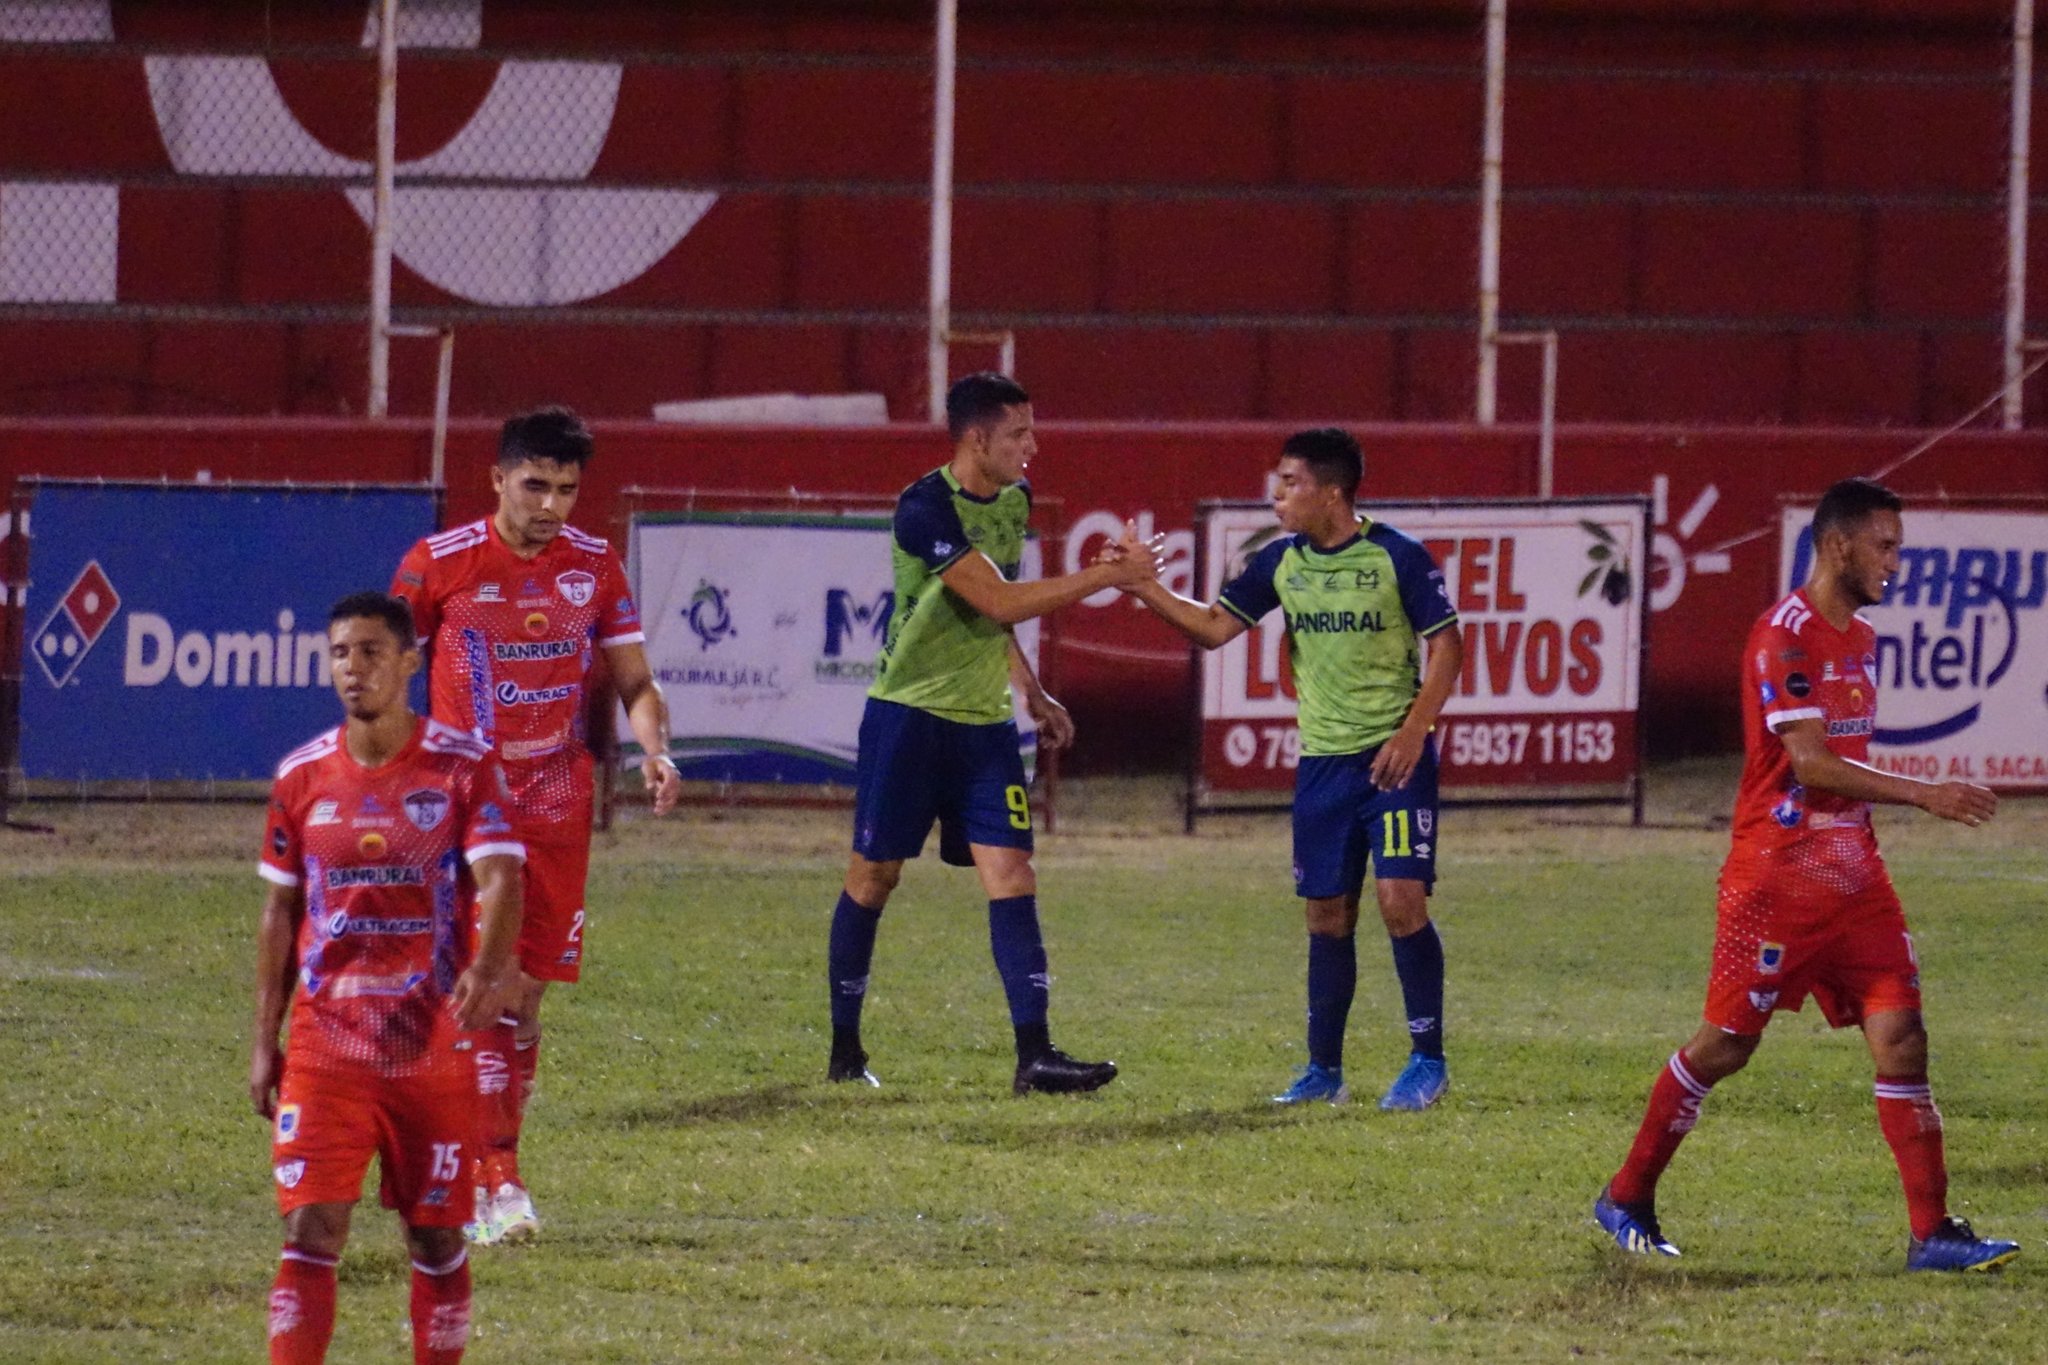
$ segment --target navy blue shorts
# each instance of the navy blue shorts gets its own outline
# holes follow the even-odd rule
[[[916,708],[869,697],[859,733],[854,852],[875,863],[919,857],[934,820],[941,822],[941,858],[951,865],[972,866],[970,843],[1032,850],[1031,816],[1016,723],[969,724],[947,720]]]
[[[1377,748],[1351,755],[1301,757],[1297,772],[1293,814],[1294,872],[1298,895],[1306,899],[1348,896],[1361,892],[1369,860],[1377,880],[1420,879],[1428,890],[1433,888],[1437,852],[1438,755],[1432,734],[1404,788],[1383,792],[1371,782],[1370,772]]]

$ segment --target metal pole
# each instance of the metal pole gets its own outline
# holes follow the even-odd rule
[[[958,0],[937,0],[934,124],[932,154],[928,344],[928,417],[934,423],[944,421],[944,402],[949,375],[950,285],[955,96],[957,47]]]
[[[2033,42],[2033,0],[2014,0],[2010,144],[2006,208],[2007,256],[2004,328],[2004,389],[2002,403],[2002,426],[2008,430],[2018,430],[2023,423],[2024,397],[2021,383],[2025,329],[2025,294]]]
[[[380,0],[378,12],[378,96],[376,116],[376,149],[371,242],[369,381],[366,411],[370,418],[387,417],[389,402],[389,327],[391,307],[392,213],[396,114],[397,0]]]
[[[1504,135],[1506,0],[1488,0],[1485,36],[1485,102],[1481,194],[1479,289],[1479,326],[1475,416],[1481,425],[1492,425],[1496,419],[1498,364],[1498,332],[1501,236],[1500,213]]]

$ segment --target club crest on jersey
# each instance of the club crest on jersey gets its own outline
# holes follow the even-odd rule
[[[303,1178],[306,1162],[302,1159],[294,1159],[277,1164],[274,1169],[275,1178],[280,1185],[287,1189],[295,1188]]]
[[[1426,838],[1432,834],[1434,821],[1434,811],[1429,808],[1419,808],[1416,813],[1417,831]]]
[[[408,793],[403,799],[403,805],[407,816],[415,827],[423,832],[430,832],[442,823],[450,807],[450,797],[438,789],[424,788]]]
[[[1781,968],[1785,950],[1784,945],[1776,942],[1764,942],[1759,947],[1757,970],[1763,974],[1776,974]]]
[[[593,598],[598,584],[593,574],[579,570],[559,574],[555,581],[557,589],[563,598],[576,608],[586,606]]]
[[[1775,990],[1749,990],[1748,999],[1753,1008],[1760,1013],[1767,1013],[1771,1011],[1779,998],[1779,992]]]
[[[276,1141],[281,1144],[292,1142],[297,1136],[300,1117],[300,1106],[296,1104],[285,1104],[278,1107],[276,1123]]]

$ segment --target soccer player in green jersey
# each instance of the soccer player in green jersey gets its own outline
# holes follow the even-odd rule
[[[1115,1064],[1079,1062],[1052,1047],[1047,1027],[1048,969],[1037,917],[1031,817],[1011,700],[1013,683],[1039,727],[1040,744],[1059,749],[1074,737],[1069,713],[1042,688],[1012,636],[1013,625],[1065,607],[1106,587],[1128,587],[1157,579],[1158,556],[1127,526],[1116,561],[1051,580],[1017,582],[1032,499],[1024,468],[1037,449],[1027,391],[1005,376],[984,372],[957,381],[946,396],[953,459],[903,490],[893,519],[894,606],[860,729],[853,855],[832,920],[828,963],[833,1041],[827,1079],[875,1084],[861,1040],[860,1022],[879,919],[907,858],[918,857],[935,819],[941,826],[941,859],[976,868],[989,903],[991,947],[1009,1005],[1017,1049],[1016,1094],[1094,1090],[1116,1077]]]
[[[1284,442],[1273,505],[1284,536],[1265,545],[1211,606],[1180,597],[1152,578],[1127,590],[1205,649],[1215,649],[1242,634],[1276,606],[1282,608],[1299,707],[1301,750],[1293,812],[1294,873],[1308,928],[1308,1064],[1276,1103],[1347,1100],[1341,1050],[1356,981],[1355,931],[1368,859],[1402,989],[1411,1041],[1409,1061],[1379,1102],[1383,1109],[1420,1110],[1438,1101],[1449,1084],[1443,1051],[1443,952],[1426,905],[1437,866],[1437,753],[1431,731],[1462,667],[1462,639],[1442,575],[1422,544],[1353,510],[1364,464],[1358,442],[1339,429],[1298,432]]]

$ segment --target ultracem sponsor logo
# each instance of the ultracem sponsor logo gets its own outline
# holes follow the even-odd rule
[[[269,629],[181,630],[166,615],[131,608],[126,614],[121,682],[127,687],[155,687],[173,680],[185,687],[330,687],[331,668],[325,631],[297,631],[295,612],[289,607],[278,610]],[[96,560],[87,564],[30,640],[30,648],[51,687],[62,687],[73,680],[89,652],[110,630],[125,601]]]
[[[529,689],[521,688],[515,683],[508,680],[497,684],[494,695],[500,706],[517,706],[546,705],[565,700],[575,695],[579,689],[579,684],[566,684],[548,687]]]
[[[886,638],[895,603],[894,591],[884,590],[873,601],[863,602],[846,588],[830,588],[825,595],[823,653],[814,663],[814,678],[820,683],[866,685],[874,681],[877,665],[872,653]],[[865,646],[869,654],[867,658],[847,657],[848,644]]]
[[[1902,547],[1899,571],[1887,588],[1882,608],[1913,613],[1904,630],[1877,636],[1875,675],[1880,687],[1938,699],[1954,694],[1955,708],[1941,718],[1903,728],[1876,727],[1873,737],[1878,744],[1901,747],[1934,742],[1966,731],[1981,718],[1981,696],[2003,680],[2019,654],[2022,613],[2037,613],[2048,598],[2048,551],[2005,547],[1934,545]],[[1812,561],[1811,529],[1802,531],[1795,546],[1790,582],[1804,583]]]

